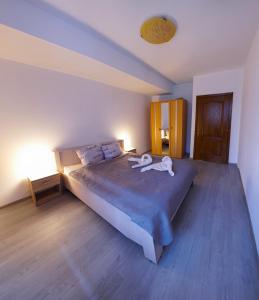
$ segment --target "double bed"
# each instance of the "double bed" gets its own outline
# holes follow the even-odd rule
[[[161,172],[153,170],[141,173],[139,168],[135,169],[131,168],[133,163],[127,160],[131,154],[125,153],[114,159],[102,162],[95,165],[84,167],[81,163],[76,153],[77,147],[73,148],[65,149],[55,151],[57,164],[59,170],[63,175],[63,181],[66,188],[124,235],[143,247],[145,257],[157,264],[164,248],[164,246],[170,244],[173,239],[173,233],[172,220],[191,186],[196,172],[191,163],[186,160],[173,160],[173,167],[176,176],[171,177],[167,172]],[[120,146],[123,150],[123,141],[119,139]],[[153,157],[154,162],[161,160],[161,158]]]

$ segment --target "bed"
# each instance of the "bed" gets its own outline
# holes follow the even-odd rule
[[[157,264],[164,247],[172,242],[173,236],[172,220],[190,188],[192,184],[196,171],[190,162],[186,160],[174,160],[174,166],[175,176],[171,177],[167,172],[160,172],[152,170],[141,174],[140,169],[131,169],[132,162],[127,161],[130,154],[127,153],[111,160],[89,167],[83,167],[76,153],[77,146],[73,148],[57,150],[55,152],[58,169],[62,174],[65,187],[88,206],[128,238],[142,246],[145,257]],[[162,158],[153,157],[154,162]],[[123,141],[119,140],[121,147],[123,149]]]

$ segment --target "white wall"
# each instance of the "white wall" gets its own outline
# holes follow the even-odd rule
[[[1,138],[0,157],[0,206],[24,197],[28,195],[27,183],[17,174],[17,157],[24,146],[35,143],[46,145],[52,148],[80,145],[123,137],[127,134],[130,138],[132,146],[136,146],[138,151],[142,152],[150,149],[149,140],[149,100],[145,96],[104,85],[96,82],[20,64],[15,63],[0,59],[0,134]]]
[[[174,86],[172,94],[174,98],[177,98],[182,97],[188,101],[187,106],[187,128],[186,147],[186,152],[189,153],[190,153],[191,132],[192,109],[192,99],[193,87],[193,83],[191,82],[187,82],[189,83],[178,84]]]
[[[255,238],[256,239],[258,255],[259,255],[259,155],[258,157],[259,149],[259,28],[258,30],[248,56],[245,68],[244,79],[244,84],[240,134],[239,152],[238,163],[245,192]]]
[[[192,120],[191,131],[191,157],[193,157],[194,145],[195,124],[196,110],[196,97],[199,95],[203,95],[224,93],[233,92],[233,102],[232,111],[231,132],[230,142],[229,159],[229,163],[237,163],[238,154],[239,136],[240,123],[241,103],[242,95],[243,73],[243,68],[236,68],[238,69],[229,70],[203,75],[194,76],[193,83]]]

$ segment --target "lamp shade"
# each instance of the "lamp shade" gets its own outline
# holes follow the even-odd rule
[[[176,32],[176,25],[170,20],[164,17],[152,17],[144,22],[141,27],[140,32],[141,37],[148,42],[154,44],[160,44],[165,43],[171,40],[175,34]]]

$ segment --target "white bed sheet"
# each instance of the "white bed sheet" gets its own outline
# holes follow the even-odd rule
[[[64,166],[64,174],[68,176],[69,176],[70,172],[74,171],[81,168],[82,167],[84,166],[81,164],[74,164],[76,165]]]

